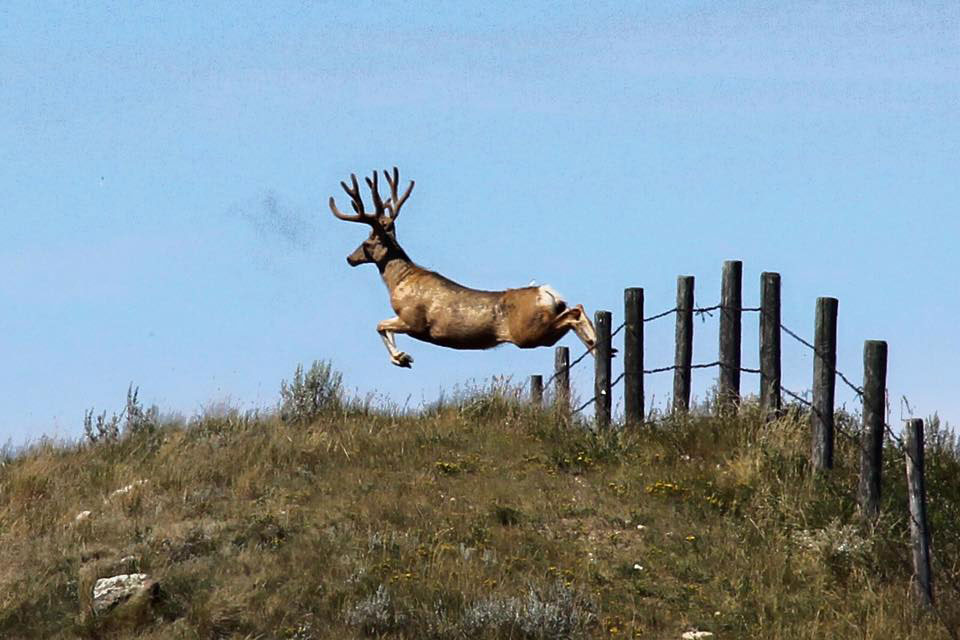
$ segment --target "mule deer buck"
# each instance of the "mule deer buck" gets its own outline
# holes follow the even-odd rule
[[[390,197],[385,201],[379,193],[377,172],[365,179],[370,190],[374,209],[372,213],[366,212],[356,176],[351,174],[352,187],[340,182],[351,201],[354,214],[344,214],[337,207],[333,196],[329,201],[330,210],[339,219],[368,225],[371,229],[369,237],[346,258],[350,267],[372,262],[376,265],[390,294],[390,303],[397,316],[378,323],[377,329],[389,353],[390,360],[394,365],[410,368],[414,358],[396,348],[395,334],[400,333],[436,345],[458,349],[487,349],[503,343],[511,343],[523,349],[555,345],[571,328],[589,350],[593,351],[596,341],[595,329],[582,306],[569,307],[557,292],[549,286],[532,286],[502,291],[484,291],[467,288],[439,274],[416,265],[398,243],[396,236],[396,221],[414,186],[412,180],[401,196],[398,191],[400,171],[394,166],[392,173],[383,172],[390,189]]]

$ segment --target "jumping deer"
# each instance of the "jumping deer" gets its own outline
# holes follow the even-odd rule
[[[571,328],[590,351],[594,351],[596,332],[581,304],[571,308],[551,286],[530,286],[502,291],[484,291],[467,288],[439,274],[414,264],[401,247],[396,238],[396,221],[414,186],[413,180],[399,196],[399,170],[394,166],[392,173],[383,172],[390,189],[390,197],[384,201],[379,192],[377,172],[364,180],[370,189],[374,212],[366,212],[356,175],[351,174],[352,186],[340,183],[350,199],[355,214],[344,214],[337,208],[334,197],[330,196],[329,205],[334,216],[345,221],[362,223],[371,227],[370,236],[346,258],[351,267],[367,263],[376,265],[389,292],[391,305],[397,316],[380,322],[376,327],[395,366],[410,368],[414,358],[396,348],[395,333],[406,334],[421,341],[456,349],[488,349],[503,343],[511,343],[523,349],[555,345]]]

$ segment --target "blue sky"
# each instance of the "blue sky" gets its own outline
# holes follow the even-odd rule
[[[272,405],[297,363],[330,358],[351,389],[415,407],[467,383],[503,374],[519,379],[552,368],[553,350],[457,352],[399,337],[400,347],[417,359],[411,371],[391,367],[374,326],[392,314],[374,267],[350,269],[344,261],[365,231],[332,218],[325,202],[349,173],[393,166],[418,183],[399,223],[400,240],[413,259],[469,286],[492,289],[545,281],[590,310],[611,309],[618,325],[625,286],[645,287],[648,314],[673,306],[677,274],[696,275],[698,305],[717,302],[722,260],[744,260],[744,303],[757,304],[760,271],[783,274],[783,322],[810,337],[816,296],[839,297],[839,369],[860,380],[863,339],[889,340],[892,419],[899,419],[904,395],[917,415],[960,420],[957,258],[960,151],[960,5],[954,2],[810,3],[491,3],[466,9],[455,3],[161,3],[154,6],[7,2],[0,7],[0,436],[18,443],[45,435],[76,437],[86,408],[118,410],[130,381],[140,386],[142,400],[187,415],[224,400],[242,408]],[[805,350],[785,339],[784,385],[809,389],[812,364]],[[647,326],[647,366],[671,363],[673,324],[668,320]],[[716,318],[696,326],[695,360],[716,359]],[[647,379],[648,403],[664,404],[670,377]],[[756,363],[756,322],[744,323],[744,364]],[[573,372],[585,395],[590,385],[589,365]],[[695,375],[695,393],[702,396],[715,374]],[[755,391],[755,376],[744,376],[743,391]],[[838,402],[853,406],[852,395],[839,390]]]

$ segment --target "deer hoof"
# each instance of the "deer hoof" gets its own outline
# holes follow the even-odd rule
[[[410,368],[413,362],[413,358],[404,352],[401,352],[391,358],[391,360],[394,365],[405,368]]]

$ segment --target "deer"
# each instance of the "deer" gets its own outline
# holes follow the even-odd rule
[[[376,328],[388,352],[391,364],[410,369],[414,358],[397,348],[395,337],[399,333],[435,345],[461,350],[488,349],[509,342],[522,349],[552,346],[572,329],[590,352],[594,353],[597,340],[596,331],[582,305],[570,306],[557,291],[548,285],[522,287],[497,291],[478,290],[466,287],[438,273],[415,264],[397,241],[396,221],[415,184],[412,179],[401,196],[399,192],[399,170],[394,166],[391,173],[383,170],[391,194],[385,199],[380,195],[377,170],[364,180],[369,188],[374,211],[367,213],[356,175],[351,173],[351,185],[339,182],[350,199],[354,214],[339,211],[333,196],[329,198],[329,206],[336,219],[370,226],[370,234],[346,259],[351,268],[370,263],[376,266],[387,289],[395,316],[379,322]]]

